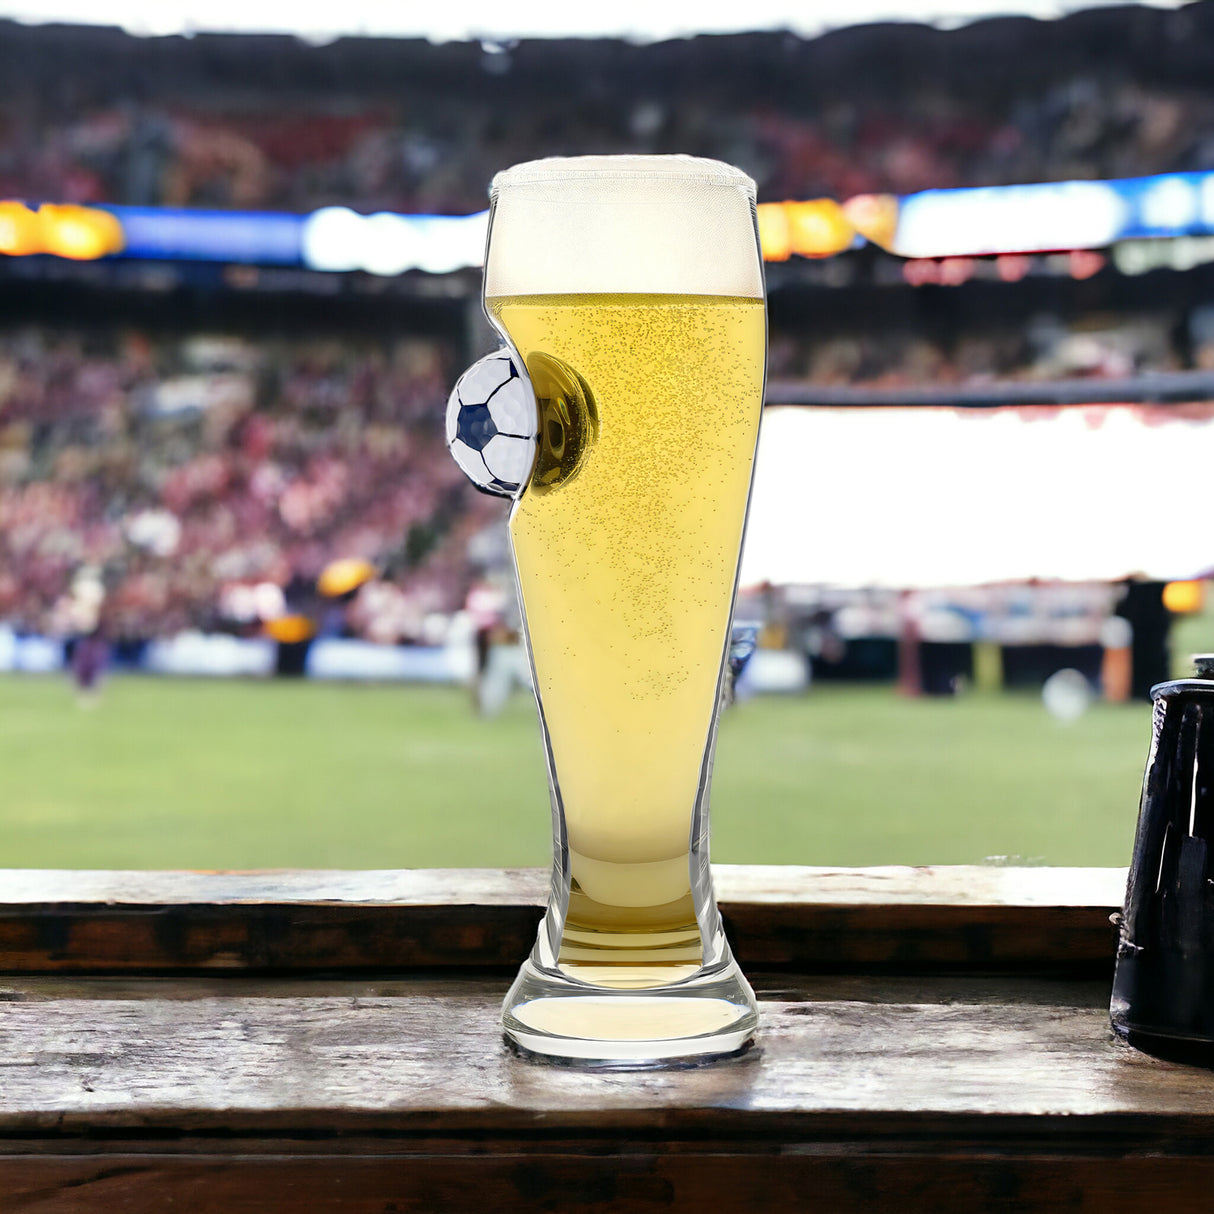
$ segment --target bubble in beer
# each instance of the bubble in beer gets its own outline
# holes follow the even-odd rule
[[[539,413],[534,392],[524,369],[521,374],[508,350],[499,350],[477,361],[460,376],[449,397],[446,412],[446,442],[459,467],[480,491],[498,496],[517,497],[529,479],[536,460],[539,431]]]

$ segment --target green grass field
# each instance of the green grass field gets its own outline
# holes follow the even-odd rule
[[[449,688],[112,679],[95,709],[79,709],[65,680],[32,677],[0,677],[0,866],[154,868],[501,866],[546,864],[549,845],[548,808],[535,709],[521,694],[492,722],[473,717],[466,693]],[[1148,706],[1098,706],[1069,727],[1050,719],[1035,696],[968,697],[949,701],[904,702],[890,690],[821,687],[802,697],[757,699],[730,710],[723,722],[714,783],[713,857],[722,862],[834,864],[967,863],[998,856],[1035,864],[1127,864],[1150,728]]]

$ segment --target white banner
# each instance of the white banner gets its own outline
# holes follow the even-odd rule
[[[1194,577],[1214,570],[1214,539],[1207,469],[1214,466],[1214,418],[1184,417],[1188,407],[1109,406],[961,411],[929,408],[774,408],[765,412],[742,570],[742,584],[825,584],[843,587],[938,587],[1033,579],[1077,581],[1113,580],[1138,573],[1162,580]]]

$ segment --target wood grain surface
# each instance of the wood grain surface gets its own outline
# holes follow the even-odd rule
[[[1124,871],[1025,869],[716,869],[722,911],[762,1003],[758,1041],[738,1058],[695,1069],[606,1073],[535,1065],[504,1046],[496,1016],[511,970],[530,946],[546,887],[544,872],[0,874],[0,1214],[210,1214],[402,1214],[415,1211],[704,1211],[725,1209],[1046,1211],[1121,1214],[1152,1208],[1207,1210],[1214,1187],[1214,1073],[1150,1058],[1114,1040],[1106,1018],[1114,934],[1108,918],[1120,901]]]
[[[9,906],[50,903],[160,905],[199,903],[286,902],[372,903],[405,905],[472,904],[485,906],[542,905],[549,889],[547,869],[281,870],[241,872],[0,869],[0,905]],[[835,905],[898,905],[932,903],[939,905],[1073,906],[1120,905],[1126,882],[1126,869],[990,866],[892,866],[845,869],[803,866],[712,866],[718,897],[725,902],[812,903]]]
[[[375,872],[163,873],[0,870],[0,973],[395,971],[517,966],[532,944],[546,893],[547,874],[540,870],[424,870]],[[1086,967],[1092,974],[1109,970],[1115,937],[1108,917],[1121,904],[1125,870],[976,867],[839,869],[715,866],[718,899],[737,954],[752,966],[769,968]]]
[[[496,1017],[504,982],[475,976],[356,980],[29,977],[0,983],[0,1212],[18,1214],[221,1210],[249,1214],[455,1210],[958,1210],[1126,1212],[1165,1202],[1174,1210],[1206,1210],[1214,1179],[1214,1072],[1151,1059],[1115,1041],[1107,1025],[1107,982],[1003,976],[759,974],[762,1022],[756,1046],[733,1061],[685,1070],[603,1073],[536,1065],[516,1058],[502,1043]]]
[[[877,1109],[882,1119],[949,1117],[1050,1120],[1049,1134],[1072,1133],[1081,1119],[1117,1120],[1147,1114],[1170,1132],[1197,1131],[1214,1137],[1214,1074],[1154,1060],[1113,1041],[1103,984],[1088,984],[1082,1003],[1066,983],[1054,996],[1049,982],[1007,979],[972,999],[962,986],[903,1003],[877,979],[856,979],[868,998],[765,999],[758,1044],[736,1060],[688,1070],[608,1074],[522,1063],[502,1043],[497,1017],[504,983],[481,979],[400,985],[391,993],[294,993],[289,984],[197,996],[20,998],[22,986],[9,984],[0,1022],[0,1134],[110,1129],[391,1131],[529,1133],[558,1119],[564,1129],[610,1126],[628,1132],[694,1130],[710,1115],[714,1128],[778,1133],[802,1128],[868,1124]]]
[[[437,1214],[462,1211],[527,1214],[551,1211],[603,1214],[707,1214],[718,1211],[804,1211],[825,1214],[975,1214],[1139,1214],[1154,1210],[1205,1214],[1214,1181],[1214,1160],[1203,1157],[1045,1157],[1022,1151],[1014,1155],[963,1152],[940,1157],[901,1148],[869,1151],[856,1144],[833,1144],[820,1151],[662,1153],[629,1144],[615,1150],[573,1149],[544,1156],[524,1153],[426,1154],[173,1156],[166,1154],[121,1154],[101,1160],[88,1157],[0,1158],[5,1214],[352,1214]]]

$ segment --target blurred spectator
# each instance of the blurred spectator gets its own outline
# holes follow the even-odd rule
[[[109,659],[109,648],[102,631],[99,627],[93,631],[76,639],[71,648],[70,667],[77,694],[77,702],[84,708],[96,705],[101,678]]]

